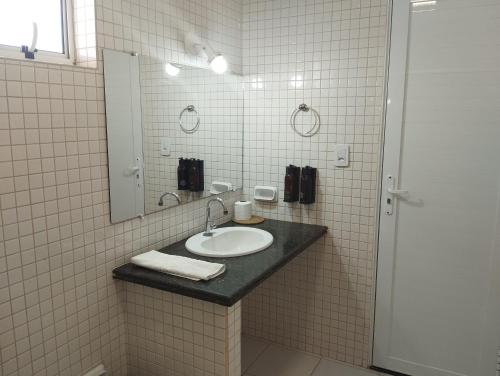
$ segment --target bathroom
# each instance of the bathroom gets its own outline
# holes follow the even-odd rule
[[[245,376],[499,376],[500,369],[500,0],[3,0],[0,9],[0,376],[204,375]],[[218,268],[209,281],[195,281],[131,263],[131,259],[154,250],[208,262]],[[247,249],[249,254],[208,257],[195,253],[202,241],[238,227],[247,241],[223,248],[227,253]],[[184,187],[179,176],[179,157],[196,164],[196,184]],[[265,247],[256,251],[249,232],[263,229]]]

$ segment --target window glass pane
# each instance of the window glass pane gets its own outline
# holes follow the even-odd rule
[[[39,50],[63,53],[62,13],[61,8],[61,0],[0,0],[0,44],[20,47],[22,45],[26,45],[30,46],[32,41],[32,23],[36,21],[38,28],[38,41],[36,47]]]

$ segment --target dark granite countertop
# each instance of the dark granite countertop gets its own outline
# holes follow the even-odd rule
[[[228,258],[212,258],[195,255],[187,251],[185,247],[186,239],[159,250],[165,253],[177,255],[214,262],[226,264],[226,270],[224,274],[208,281],[194,281],[147,269],[128,263],[113,270],[114,278],[147,286],[227,306],[231,306],[250,292],[263,281],[320,238],[326,233],[327,227],[322,226],[288,222],[268,219],[261,224],[252,226],[270,232],[274,238],[273,244],[266,250],[250,255]],[[231,221],[219,227],[234,226],[239,226]]]

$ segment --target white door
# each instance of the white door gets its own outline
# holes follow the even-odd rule
[[[498,226],[500,181],[500,0],[393,0],[392,23],[381,202],[373,365],[412,376],[495,376],[499,341],[499,255]]]

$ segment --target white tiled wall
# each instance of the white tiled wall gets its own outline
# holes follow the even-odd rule
[[[254,185],[272,185],[280,188],[280,202],[276,204],[255,204],[255,211],[265,217],[326,225],[329,229],[327,236],[269,279],[243,302],[243,331],[292,347],[366,367],[369,360],[370,319],[372,310],[372,298],[377,168],[382,118],[386,30],[386,0],[316,0],[302,1],[280,0],[249,0],[244,2],[243,33],[243,71],[246,79],[244,169],[245,191],[249,198]],[[318,167],[317,203],[308,206],[282,203],[285,166],[289,164]],[[290,113],[301,103],[306,103],[318,111],[321,118],[321,129],[315,137],[303,138],[294,133],[289,124]],[[351,145],[350,166],[343,169],[334,167],[334,146],[338,143]],[[311,124],[311,115],[297,117],[298,128]]]
[[[235,72],[241,72],[241,36],[240,29],[242,0],[135,0],[131,1],[119,0],[97,0],[96,14],[97,18],[97,40],[98,46],[112,49],[137,52],[144,55],[160,58],[164,60],[199,66],[207,66],[207,62],[203,59],[186,54],[184,48],[184,38],[185,32],[194,31],[204,40],[208,40],[215,51],[222,51],[229,61],[230,69]]]
[[[233,71],[246,73],[245,124],[245,189],[248,194],[255,184],[270,184],[282,187],[284,168],[289,163],[319,167],[318,203],[306,208],[297,204],[257,205],[255,211],[268,217],[328,225],[329,235],[264,284],[243,304],[245,331],[291,346],[360,365],[368,364],[370,326],[376,175],[381,120],[386,18],[386,0],[270,0],[133,0],[97,0],[95,10],[98,52],[103,47],[135,52],[167,60],[204,65],[204,61],[184,55],[183,31],[194,29],[227,55]],[[102,69],[99,60],[97,70],[0,59],[0,334],[2,375],[76,375],[102,361],[114,376],[127,374],[126,344],[134,345],[125,328],[128,306],[123,284],[111,280],[111,270],[137,252],[185,238],[202,226],[204,200],[112,226],[109,222],[109,213]],[[312,105],[321,114],[322,128],[318,135],[308,140],[297,137],[287,123],[292,110],[302,102]],[[351,166],[343,170],[332,167],[334,143],[346,143],[352,146]],[[136,366],[135,360],[148,358],[144,347],[127,361],[130,367]],[[228,360],[235,375],[239,372],[236,352]],[[225,195],[230,207],[236,195]],[[239,29],[243,9],[243,36]],[[239,329],[235,323],[234,338]]]
[[[145,211],[149,213],[159,210],[158,200],[163,193],[176,190],[184,201],[200,194],[187,191],[177,191],[177,168],[179,158],[196,158],[204,161],[204,172],[205,190],[209,191],[212,181],[230,182],[235,188],[242,188],[243,96],[242,78],[238,75],[217,75],[210,70],[183,66],[178,76],[172,77],[165,72],[165,62],[155,59],[140,57],[142,116],[144,155]],[[185,134],[179,126],[179,115],[189,104],[195,107],[197,114],[185,111],[182,116],[183,125],[188,129],[194,128],[199,117],[199,126],[197,132]],[[170,156],[160,156],[160,140],[166,137],[170,146]],[[176,205],[176,201],[170,197],[165,200],[165,206]]]
[[[126,375],[125,297],[122,283],[111,280],[112,268],[125,262],[131,254],[182,239],[200,228],[203,220],[203,201],[114,225],[109,223],[109,210],[102,64],[99,60],[97,69],[82,68],[0,59],[0,348],[1,375],[78,375],[102,361],[112,375]],[[97,46],[137,52],[181,62],[203,63],[185,55],[183,45],[183,30],[195,29],[228,55],[232,69],[238,71],[241,67],[239,19],[241,5],[238,0],[203,1],[195,0],[133,0],[97,0],[96,4]],[[230,207],[235,195],[226,195]]]

